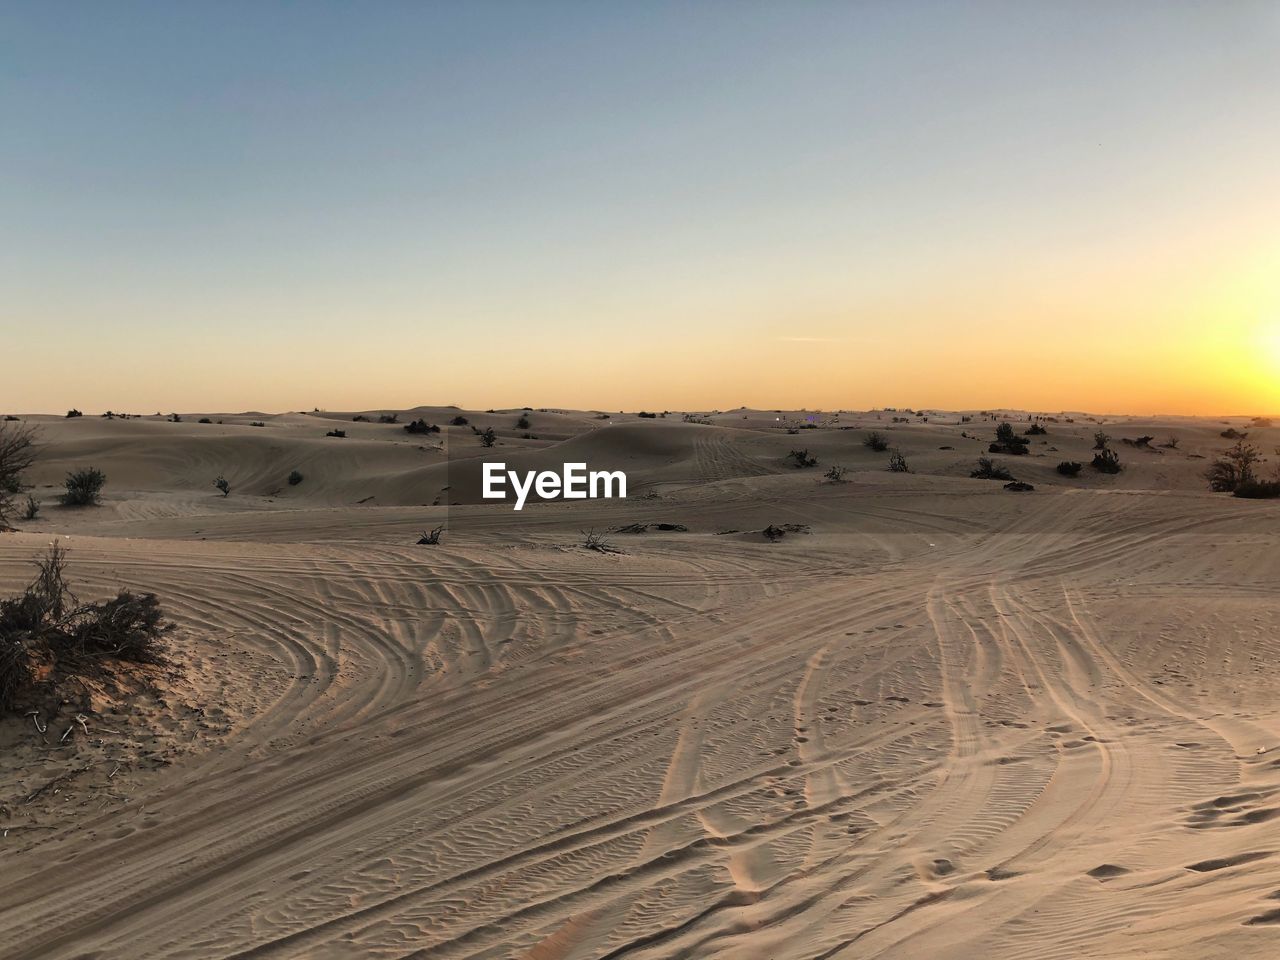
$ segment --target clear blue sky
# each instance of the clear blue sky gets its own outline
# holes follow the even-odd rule
[[[0,383],[0,408],[25,410],[358,408],[440,402],[635,407],[930,405],[1009,405],[1210,412],[1280,407],[1280,349],[1266,362],[1280,313],[1280,3],[226,3],[0,3],[0,278],[5,349],[19,359]],[[975,380],[994,343],[1006,336],[1052,360],[1052,373],[997,363]],[[1231,381],[1215,366],[1235,354],[1255,364]]]

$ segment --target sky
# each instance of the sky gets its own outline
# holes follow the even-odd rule
[[[637,409],[930,407],[1208,414],[1280,413],[1280,4],[1273,2],[631,2],[21,2],[0,1],[0,352],[0,409],[24,412],[372,409],[431,404]]]

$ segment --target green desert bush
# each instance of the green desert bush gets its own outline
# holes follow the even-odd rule
[[[224,498],[228,496],[231,488],[229,483],[224,476],[220,475],[213,481],[213,485],[223,494]]]
[[[876,452],[883,452],[887,450],[889,446],[889,441],[883,434],[877,431],[871,431],[863,440],[863,445]]]
[[[60,496],[64,506],[86,506],[97,505],[100,500],[100,495],[106,481],[106,475],[96,468],[88,467],[68,473],[65,480],[65,493]]]

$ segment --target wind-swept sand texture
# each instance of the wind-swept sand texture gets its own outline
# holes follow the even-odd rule
[[[68,537],[72,578],[94,597],[120,584],[158,592],[181,628],[172,640],[178,665],[160,697],[104,708],[60,744],[61,725],[41,738],[26,718],[2,723],[0,954],[10,958],[278,957],[565,958],[1262,958],[1280,955],[1280,504],[1208,494],[1200,475],[1225,422],[1109,420],[1126,471],[1064,480],[1053,471],[1060,459],[1088,460],[1094,422],[1052,423],[1027,458],[998,457],[1038,489],[1021,495],[967,476],[995,425],[943,417],[904,425],[863,413],[790,436],[771,412],[733,411],[707,425],[534,411],[531,441],[510,427],[517,413],[466,415],[500,431],[507,460],[543,466],[573,458],[629,470],[628,501],[533,505],[520,514],[448,487],[442,440],[336,414],[222,417],[225,423],[40,419],[49,445],[34,480],[54,485],[71,465],[95,463],[109,475],[105,506],[78,512],[47,505],[44,518],[0,539],[0,585],[11,594],[52,535]],[[580,550],[580,528],[679,522],[688,531],[611,535],[621,556]],[[893,475],[861,441],[867,427],[886,431],[917,472]],[[1178,450],[1126,448],[1119,437],[1180,435]],[[468,426],[445,431],[455,458],[481,452]],[[816,470],[790,469],[783,457],[804,445],[821,460]],[[770,544],[758,531],[788,522],[810,527]],[[448,515],[442,546],[411,545]],[[820,481],[831,463],[851,468],[845,484]],[[210,485],[219,472],[233,483],[225,500]],[[443,424],[455,410],[407,413]],[[1280,431],[1251,432],[1270,451]]]

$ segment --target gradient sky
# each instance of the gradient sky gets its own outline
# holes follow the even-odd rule
[[[987,406],[1150,413],[1280,412],[1280,5],[1274,2],[706,3],[65,3],[0,3],[0,310],[4,363],[0,408],[24,411],[358,409],[440,403],[621,408]]]

